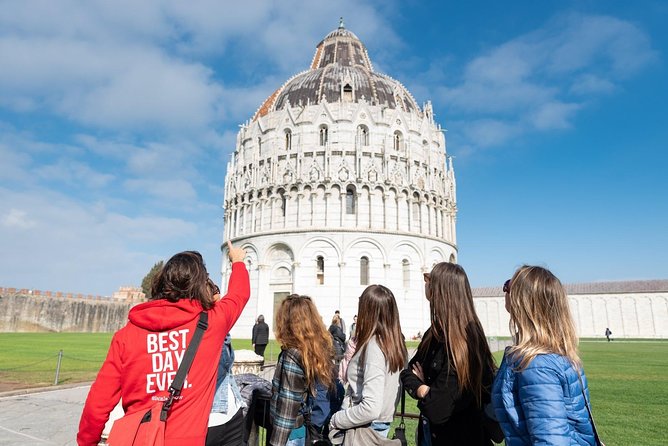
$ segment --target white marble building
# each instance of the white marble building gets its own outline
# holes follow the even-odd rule
[[[252,118],[241,126],[225,182],[225,238],[247,249],[252,291],[251,299],[231,335],[249,338],[256,315],[263,314],[271,326],[276,305],[291,292],[312,295],[327,325],[338,308],[349,325],[357,309],[357,298],[368,284],[381,283],[393,290],[397,299],[406,336],[412,336],[429,325],[428,304],[424,298],[422,273],[441,261],[456,261],[456,186],[452,161],[446,155],[444,131],[434,120],[430,102],[420,107],[407,89],[399,82],[375,71],[362,42],[342,24],[318,43],[310,68],[290,78],[263,103]],[[229,262],[223,261],[223,286],[229,277]]]

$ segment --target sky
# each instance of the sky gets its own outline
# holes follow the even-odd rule
[[[109,296],[121,286],[137,286],[155,263],[185,249],[203,253],[212,277],[220,280],[225,169],[239,128],[277,87],[310,64],[316,45],[340,20],[364,42],[376,70],[400,80],[421,104],[431,99],[437,121],[446,129],[447,151],[453,156],[457,180],[459,260],[474,287],[498,286],[524,262],[548,267],[565,283],[668,278],[668,27],[668,2],[657,0],[630,2],[602,0],[487,1],[303,0],[229,2],[217,0],[73,1],[0,0],[0,286]]]

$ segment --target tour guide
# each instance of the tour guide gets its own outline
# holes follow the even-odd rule
[[[134,307],[129,311],[128,324],[114,334],[107,356],[89,393],[81,417],[77,439],[78,445],[94,446],[98,443],[109,415],[121,398],[124,411],[130,413],[150,408],[156,401],[164,400],[186,349],[195,331],[201,311],[208,310],[208,325],[189,372],[180,397],[175,400],[169,414],[165,434],[165,445],[204,444],[207,432],[207,423],[215,388],[218,363],[225,337],[238,318],[250,296],[249,276],[244,263],[245,250],[233,247],[228,241],[229,257],[233,264],[227,295],[216,302],[213,297],[217,287],[210,281],[201,255],[193,250],[173,255],[157,276],[152,287],[152,300]]]

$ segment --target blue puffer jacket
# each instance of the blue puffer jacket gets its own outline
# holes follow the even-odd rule
[[[520,362],[505,355],[494,382],[492,392],[492,400],[496,416],[504,432],[507,446],[540,445],[595,445],[595,439],[576,370],[565,357],[555,354],[542,354],[535,357],[523,371],[519,372],[514,370]],[[587,382],[583,369],[581,372],[588,401],[589,397]]]

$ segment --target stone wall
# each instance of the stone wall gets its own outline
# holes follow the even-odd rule
[[[0,292],[0,332],[113,332],[124,326],[127,320],[127,314],[134,303],[114,301],[110,299],[92,299],[72,297],[50,297],[20,293],[12,294],[5,292]]]

